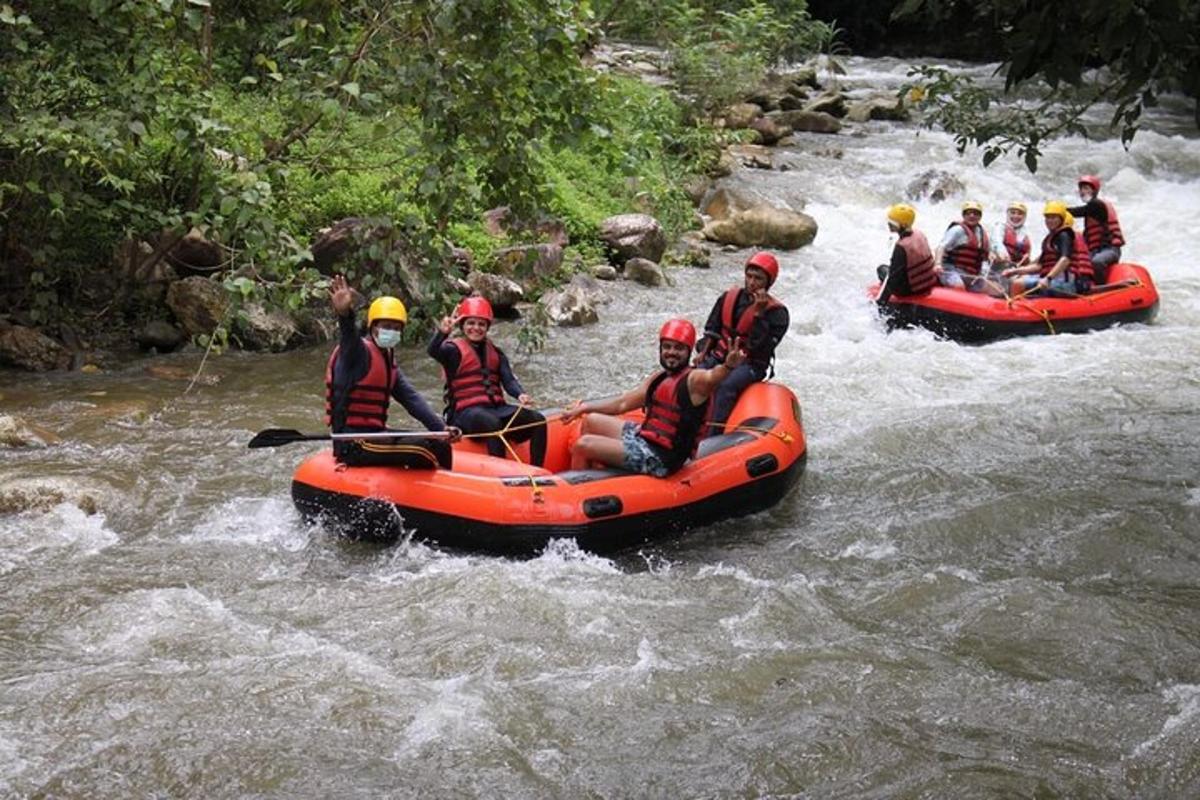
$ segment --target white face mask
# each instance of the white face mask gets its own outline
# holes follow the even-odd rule
[[[379,328],[374,335],[374,339],[377,345],[383,349],[391,349],[400,343],[403,333],[399,330]]]

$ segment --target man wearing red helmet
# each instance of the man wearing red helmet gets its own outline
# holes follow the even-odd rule
[[[1085,220],[1084,236],[1091,258],[1097,284],[1107,283],[1108,268],[1121,259],[1121,248],[1125,243],[1115,208],[1111,202],[1098,198],[1101,182],[1096,175],[1082,175],[1078,181],[1078,193],[1083,204],[1066,209],[1073,215]]]
[[[516,378],[505,354],[490,341],[488,334],[494,315],[490,303],[484,297],[468,297],[461,302],[452,317],[443,317],[429,344],[427,353],[442,366],[445,378],[446,422],[468,433],[484,433],[513,428],[505,437],[511,443],[530,441],[530,460],[536,467],[544,464],[547,436],[544,415],[527,407],[534,402]],[[499,436],[485,438],[489,455],[503,458],[508,450]],[[463,336],[447,340],[453,329],[460,324]],[[520,402],[518,407],[505,402],[505,391]]]
[[[696,340],[695,328],[688,320],[672,319],[663,325],[659,334],[659,359],[662,370],[648,378],[637,387],[615,398],[578,404],[563,413],[565,423],[585,413],[580,439],[572,446],[572,469],[582,469],[592,460],[655,477],[664,477],[678,470],[694,452],[708,407],[709,398],[718,385],[742,364],[746,353],[736,348],[730,351],[723,362],[710,369],[693,368],[688,363]],[[645,417],[641,424],[626,421],[617,416],[640,406],[645,409]]]
[[[723,362],[728,352],[739,347],[746,351],[747,359],[722,382],[714,395],[708,428],[705,435],[716,435],[724,432],[724,425],[741,393],[752,383],[764,380],[772,366],[776,347],[791,325],[788,309],[768,292],[778,276],[779,263],[772,253],[761,251],[753,254],[745,264],[743,286],[732,286],[717,299],[706,322],[696,361],[697,366],[710,369]]]

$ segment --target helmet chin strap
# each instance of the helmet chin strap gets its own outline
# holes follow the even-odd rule
[[[685,358],[680,365],[673,368],[667,365],[665,357],[660,354],[660,366],[666,371],[671,374],[675,374],[681,371],[686,365],[687,362]]]

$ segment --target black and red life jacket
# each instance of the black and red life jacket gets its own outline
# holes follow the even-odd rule
[[[712,343],[706,355],[722,363],[737,339],[747,341],[755,322],[760,315],[760,311],[751,299],[747,304],[735,323],[734,314],[738,300],[744,289],[735,286],[726,291],[723,297],[720,317],[721,323],[720,336]],[[783,307],[783,304],[772,296],[768,296],[767,306],[761,310],[762,315],[772,309]],[[751,360],[769,363],[772,353],[749,353]]]
[[[1010,260],[1014,263],[1020,263],[1030,251],[1031,242],[1027,235],[1018,239],[1016,227],[1008,223],[1005,223],[1003,243],[1008,253]]]
[[[638,433],[641,438],[667,451],[666,465],[672,470],[677,469],[692,455],[698,442],[698,432],[705,419],[709,403],[707,399],[697,407],[692,404],[687,380],[692,368],[687,366],[674,374],[663,371],[653,378],[647,390],[644,409],[645,416]]]
[[[1094,281],[1094,271],[1090,255],[1082,234],[1072,229],[1067,229],[1073,236],[1072,251],[1067,271],[1071,275],[1078,281],[1082,279],[1089,282]],[[1044,277],[1050,273],[1061,256],[1053,246],[1054,239],[1063,229],[1061,228],[1048,234],[1043,241],[1039,262],[1039,275]]]
[[[974,229],[962,222],[956,222],[950,224],[947,229],[952,228],[956,225],[962,227],[967,237],[967,242],[947,252],[947,255],[958,271],[970,275],[979,275],[990,251],[990,243],[986,232],[981,225]]]
[[[933,269],[934,265],[932,253],[927,238],[918,231],[911,231],[908,235],[901,235],[896,244],[905,252],[907,276],[910,294],[917,295],[928,293],[936,284],[936,276]]]
[[[397,373],[390,352],[385,354],[370,337],[362,337],[369,356],[369,367],[365,376],[353,386],[335,388],[333,382],[334,368],[340,347],[335,347],[328,361],[325,378],[326,390],[325,423],[337,432],[344,428],[385,429],[387,424],[387,412]]]
[[[1122,247],[1125,243],[1114,206],[1106,200],[1096,199],[1105,205],[1107,213],[1107,224],[1089,216],[1085,217],[1084,236],[1089,251],[1094,252],[1105,246]]]
[[[477,350],[469,341],[463,338],[457,338],[451,341],[457,348],[460,355],[458,367],[453,375],[445,374],[445,394],[447,407],[451,413],[479,405],[503,405],[505,401],[500,376],[500,353],[490,340],[485,339],[485,363],[481,363]]]

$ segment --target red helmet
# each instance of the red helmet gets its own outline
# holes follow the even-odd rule
[[[1078,185],[1088,185],[1092,187],[1094,193],[1098,193],[1101,187],[1101,182],[1100,178],[1094,175],[1081,175],[1077,182]]]
[[[768,252],[764,251],[760,251],[753,254],[746,263],[746,267],[756,267],[763,270],[768,275],[768,285],[772,285],[775,281],[778,275],[779,269],[779,264],[775,256]]]
[[[490,324],[494,319],[493,310],[489,301],[485,297],[472,296],[461,301],[456,310],[456,315],[461,318],[466,318],[471,317],[484,319]]]
[[[659,341],[667,339],[687,345],[690,349],[695,346],[696,338],[696,332],[694,326],[689,321],[682,319],[670,319],[660,328]]]

